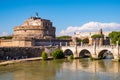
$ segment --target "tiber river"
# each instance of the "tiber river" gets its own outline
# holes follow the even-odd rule
[[[112,62],[111,59],[98,60],[94,61],[90,61],[90,60],[86,58],[87,59],[77,59],[72,61],[58,60],[40,61],[35,61],[20,63],[13,64],[5,66],[0,66],[0,80],[120,80],[120,63],[118,62]]]

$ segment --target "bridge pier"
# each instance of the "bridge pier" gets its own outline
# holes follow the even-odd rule
[[[98,55],[96,53],[96,43],[94,41],[93,46],[93,51],[91,55],[91,58],[97,60],[98,59]]]
[[[99,56],[95,54],[91,54],[91,58],[95,60],[96,60],[100,59],[97,57]]]
[[[113,61],[120,61],[120,58],[116,55],[115,54],[114,59],[111,60]]]
[[[75,42],[75,47],[74,58],[78,58],[79,57],[77,49],[77,42]]]
[[[114,57],[115,58],[111,60],[116,61],[120,61],[119,52],[119,45],[117,40],[116,43],[116,49],[113,51],[117,53],[113,55]]]

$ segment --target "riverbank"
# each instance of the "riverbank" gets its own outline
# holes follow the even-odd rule
[[[11,64],[17,63],[21,62],[30,61],[42,60],[42,57],[37,57],[33,58],[28,58],[24,59],[12,60],[1,62],[0,61],[0,66],[5,66]],[[50,56],[48,59],[52,59]]]

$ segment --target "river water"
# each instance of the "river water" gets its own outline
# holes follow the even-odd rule
[[[69,60],[71,61],[63,60],[58,60],[40,61],[34,61],[21,63],[13,64],[5,66],[0,66],[0,80],[120,80],[120,63],[118,62],[113,62],[109,59],[101,60],[91,61],[88,59],[78,59],[74,60]]]

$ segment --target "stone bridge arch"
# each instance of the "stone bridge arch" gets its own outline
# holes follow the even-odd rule
[[[64,51],[64,55],[67,56],[73,55],[73,51],[69,49],[67,49]]]
[[[75,56],[73,57],[78,57],[77,54],[76,47],[74,46],[63,46],[62,45],[61,50],[63,50],[64,53],[69,51]],[[68,55],[69,54],[65,55],[68,56]]]
[[[88,49],[82,49],[79,53],[79,57],[81,57],[85,58],[86,57],[90,57],[91,53]]]
[[[100,50],[98,53],[98,58],[101,59],[107,58],[107,56],[111,56],[111,58],[114,58],[114,56],[111,50],[107,49],[102,49],[104,50]]]

